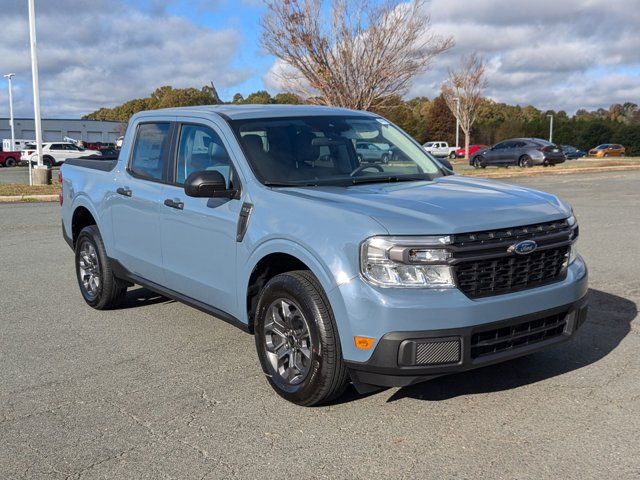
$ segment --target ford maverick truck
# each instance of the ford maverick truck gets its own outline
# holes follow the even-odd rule
[[[553,195],[522,187],[457,175],[434,160],[407,134],[377,114],[327,107],[293,106],[227,106],[219,105],[140,112],[131,118],[118,159],[68,159],[60,170],[63,235],[75,253],[75,266],[80,291],[87,304],[96,309],[114,309],[132,286],[139,285],[209,313],[254,335],[257,354],[268,382],[279,395],[300,405],[314,405],[336,399],[350,381],[361,393],[383,387],[399,387],[512,359],[569,340],[585,320],[587,309],[587,269],[576,249],[579,228],[571,206]],[[388,145],[396,154],[385,163],[358,157],[357,150],[367,144]]]

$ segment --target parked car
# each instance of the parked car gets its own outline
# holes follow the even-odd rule
[[[555,196],[523,187],[454,175],[437,165],[406,133],[374,113],[327,107],[279,105],[214,105],[141,112],[132,116],[118,160],[69,159],[60,170],[62,234],[75,253],[75,267],[80,292],[87,305],[100,310],[115,307],[135,283],[214,315],[254,335],[257,354],[267,381],[280,396],[300,405],[317,405],[337,397],[350,381],[361,392],[389,386],[403,386],[512,359],[570,339],[587,318],[587,267],[577,252],[578,225],[570,205]],[[359,163],[353,141],[373,139],[397,148],[407,160],[401,164]],[[538,368],[533,362],[513,368]]]
[[[567,159],[569,160],[581,158],[587,155],[587,153],[573,146],[567,145],[562,145],[559,147],[561,147]]]
[[[16,166],[19,162],[21,153],[17,151],[0,151],[0,166],[7,167],[12,167]]]
[[[13,143],[13,148],[11,143],[11,139],[4,138],[2,142],[2,150],[7,152],[10,151],[19,151],[26,147],[27,144],[35,143],[35,141],[31,140],[19,139],[15,139]]]
[[[625,157],[625,147],[619,144],[601,144],[594,148],[589,151],[589,156],[597,157],[598,158],[615,156],[620,157]]]
[[[506,167],[514,165],[522,167],[531,167],[535,165],[553,166],[565,162],[565,156],[560,147],[543,139],[531,138],[516,138],[503,141],[487,149],[478,152],[470,158],[470,164],[476,168],[484,168],[487,166],[498,166]]]
[[[392,157],[392,153],[387,147],[386,149],[375,143],[369,142],[356,142],[356,153],[360,162],[375,162],[388,163]]]
[[[423,144],[423,148],[434,156],[437,157],[446,157],[455,158],[456,147],[450,147],[447,142],[439,141],[431,141]]]
[[[43,144],[43,164],[50,167],[62,164],[66,159],[73,158],[77,158],[89,155],[101,155],[101,152],[97,150],[84,149],[79,147],[73,143],[69,142],[49,142]],[[37,158],[36,145],[28,145],[26,149],[21,152],[21,160],[25,162],[30,162],[35,165]]]
[[[469,158],[470,158],[476,153],[482,150],[489,148],[487,145],[479,144],[474,144],[469,146]],[[464,158],[465,156],[465,147],[461,147],[455,151],[455,158]]]

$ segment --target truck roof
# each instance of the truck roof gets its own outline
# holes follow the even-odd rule
[[[335,107],[306,105],[288,105],[284,104],[270,105],[255,104],[247,105],[228,105],[210,105],[183,107],[178,107],[146,111],[136,114],[137,117],[156,116],[160,114],[183,115],[206,114],[216,114],[234,120],[273,117],[310,116],[351,115],[349,116],[378,117],[374,113]]]

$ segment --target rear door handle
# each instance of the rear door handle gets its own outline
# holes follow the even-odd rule
[[[115,191],[119,194],[124,196],[131,197],[132,195],[132,190],[127,187],[120,187]]]
[[[164,205],[168,207],[177,209],[182,210],[184,207],[184,203],[180,201],[175,201],[171,199],[165,199],[164,201]]]

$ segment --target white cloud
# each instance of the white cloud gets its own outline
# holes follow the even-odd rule
[[[462,56],[477,50],[487,60],[488,96],[498,101],[525,105],[532,104],[543,109],[563,109],[571,113],[580,108],[596,108],[629,101],[640,103],[640,35],[636,32],[640,21],[640,0],[432,0],[426,7],[430,13],[433,31],[442,35],[453,35],[456,42],[455,47],[434,61],[429,71],[414,81],[408,96],[424,95],[431,98],[438,95],[449,68],[455,68]],[[276,74],[283,66],[275,63],[264,78],[265,84],[274,89],[282,87]]]
[[[154,2],[150,13],[145,13],[119,2],[102,0],[84,1],[59,0],[55,2],[39,2],[37,14],[39,66],[42,112],[45,117],[68,116],[74,117],[87,113],[101,106],[115,105],[132,98],[146,96],[159,86],[168,84],[177,87],[206,85],[213,80],[220,89],[241,83],[254,73],[250,69],[238,68],[233,64],[241,38],[239,32],[231,29],[215,30],[195,25],[187,20],[166,13],[162,1]],[[15,3],[0,12],[0,23],[3,27],[3,40],[0,44],[0,69],[16,73],[14,96],[16,116],[32,116],[31,80],[26,2]],[[0,88],[0,115],[5,116],[6,88]]]

